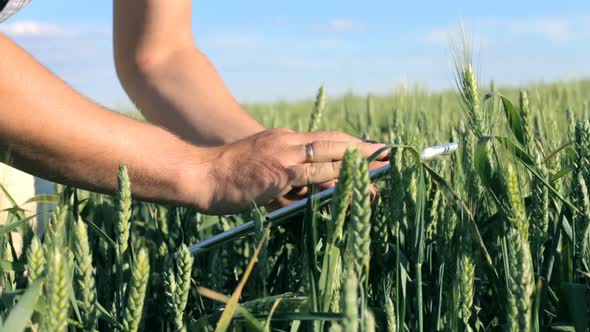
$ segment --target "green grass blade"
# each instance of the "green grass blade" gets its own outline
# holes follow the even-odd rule
[[[55,204],[59,203],[60,198],[60,194],[43,194],[41,195],[37,195],[27,200],[23,205],[25,204],[32,203],[51,203]]]
[[[24,293],[15,307],[11,310],[9,315],[0,328],[1,331],[9,331],[14,332],[25,331],[26,327],[34,311],[36,303],[41,294],[42,279],[39,279],[32,284]]]
[[[504,113],[508,122],[509,127],[516,138],[520,144],[525,145],[525,133],[520,115],[520,114],[509,99],[502,95],[497,93],[489,93],[485,95],[483,100],[486,101],[496,97],[500,98],[503,107]]]
[[[370,163],[376,160],[378,156],[379,156],[385,151],[389,150],[392,147],[387,146],[382,148],[381,148],[375,152],[370,156],[367,159],[368,162]]]
[[[2,259],[0,259],[0,273],[7,272],[21,272],[25,271],[25,268],[24,263],[16,262],[8,260]]]
[[[262,248],[268,237],[268,232],[265,232],[265,234],[260,242],[251,258],[249,263],[238,285],[234,291],[223,312],[219,320],[215,329],[215,332],[220,332],[225,331],[228,329],[238,305],[238,302],[241,296],[242,292],[253,269],[257,258]]]
[[[7,225],[0,228],[0,237],[16,229],[20,226],[27,223],[36,217],[39,214],[35,214],[21,219],[17,221]]]
[[[3,185],[0,182],[0,188],[3,192],[8,200],[12,206],[18,208],[19,206],[14,199]]]
[[[102,239],[112,247],[110,248],[116,248],[117,246],[114,240],[110,237],[99,227],[91,221],[85,218],[82,218],[85,223]]]
[[[236,309],[237,314],[241,315],[250,326],[253,330],[264,331],[264,326],[260,324],[260,322],[252,315],[248,309],[243,306],[239,304]],[[222,294],[206,288],[202,287],[198,287],[197,291],[201,295],[210,299],[226,304],[231,300],[230,297],[226,296]]]
[[[550,181],[553,182],[554,182],[559,179],[562,178],[572,172],[572,170],[573,170],[571,166],[566,166],[551,176]]]

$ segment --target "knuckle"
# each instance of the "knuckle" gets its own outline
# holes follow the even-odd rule
[[[275,134],[282,135],[286,135],[294,133],[294,131],[288,128],[275,128],[270,131],[274,132]]]
[[[320,165],[316,165],[311,167],[310,166],[310,171],[311,177],[315,178],[321,175],[322,171],[322,166]]]
[[[356,147],[363,155],[368,156],[377,151],[377,149],[375,146],[375,145],[367,143],[361,143],[356,146]]]
[[[338,137],[344,135],[344,134],[338,131],[332,130],[331,131],[327,131],[328,136],[334,137]]]
[[[289,134],[287,135],[281,136],[278,141],[283,145],[290,145],[297,144],[299,140],[297,138],[296,134]]]
[[[321,139],[322,140],[332,140],[339,136],[336,134],[339,132],[335,131],[322,131],[317,133],[317,137]]]
[[[314,171],[312,166],[310,165],[312,164],[308,164],[303,167],[303,174],[304,178],[303,179],[308,182],[312,180],[311,179],[313,176]]]
[[[330,150],[332,146],[332,142],[330,141],[325,141],[321,140],[323,141],[313,141],[311,144],[314,151],[314,152],[318,153],[319,152],[326,151]]]
[[[349,135],[339,131],[330,131],[329,133],[330,137],[336,140],[338,140],[349,141],[353,139],[353,137]]]
[[[278,129],[273,129],[274,132],[273,139],[276,144],[282,146],[287,145],[291,145],[295,140],[296,142],[296,134],[293,130],[285,128],[276,128]]]

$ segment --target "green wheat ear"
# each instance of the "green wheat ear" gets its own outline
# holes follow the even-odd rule
[[[526,221],[518,177],[514,168],[510,164],[507,171],[507,185],[508,199],[510,206],[510,219],[509,217],[510,226],[516,230],[521,238],[528,242],[529,225]]]
[[[75,273],[76,279],[75,287],[78,297],[81,301],[81,306],[82,323],[85,330],[89,331],[94,330],[97,319],[97,301],[95,283],[95,271],[92,264],[92,255],[89,244],[86,224],[79,219],[76,223],[76,229],[75,233],[76,239],[74,254],[76,265]]]
[[[511,327],[510,330],[515,331],[530,331],[532,324],[532,297],[534,289],[534,277],[532,257],[528,240],[528,225],[523,211],[522,198],[516,172],[510,164],[507,171],[507,187],[510,210],[508,216],[510,227],[507,237],[508,244],[509,290],[507,308],[507,319]]]
[[[65,236],[66,232],[65,223],[68,216],[68,210],[67,206],[63,205],[57,205],[52,212],[50,218],[48,230],[44,241],[46,250],[56,247],[64,247],[66,242]]]
[[[462,79],[463,87],[463,92],[468,112],[472,126],[479,138],[483,135],[483,117],[481,112],[479,92],[476,77],[471,64],[469,62],[463,69],[463,75]]]
[[[31,284],[36,280],[43,275],[46,265],[46,261],[42,245],[37,235],[34,235],[31,241],[31,243],[27,251],[27,275],[28,283]]]
[[[343,229],[353,189],[353,175],[356,157],[353,149],[349,148],[345,153],[342,166],[340,173],[338,182],[335,187],[334,198],[332,205],[332,221],[328,230],[328,242],[334,244],[339,244],[343,236]]]
[[[342,332],[343,330],[342,325],[336,322],[334,322],[330,327],[329,332]]]
[[[344,322],[344,327],[345,331],[350,332],[357,332],[359,327],[359,315],[358,292],[359,282],[356,274],[353,269],[349,269],[345,275],[345,281],[343,290],[343,309],[345,317]]]
[[[70,270],[66,257],[62,252],[60,248],[53,248],[48,255],[47,266],[47,276],[45,286],[45,296],[47,303],[47,308],[46,313],[43,318],[44,320],[44,330],[53,332],[62,331],[66,331],[67,329],[69,310],[69,292],[71,285],[71,279]]]
[[[478,139],[482,137],[486,131],[485,130],[484,116],[481,109],[480,102],[480,96],[476,76],[473,70],[471,52],[470,47],[465,38],[461,49],[457,49],[455,56],[455,66],[457,83],[464,107],[467,114],[468,122]]]
[[[385,305],[384,305],[386,317],[386,322],[387,330],[390,332],[396,332],[397,330],[397,326],[395,308],[394,304],[392,300],[388,294],[385,294]]]
[[[577,264],[579,271],[585,271],[585,264],[590,264],[590,199],[588,193],[587,185],[582,175],[578,174],[576,189],[576,205],[580,211],[575,214],[574,220],[576,233],[576,242],[575,247]]]
[[[132,204],[131,191],[131,185],[126,165],[121,165],[118,170],[117,179],[118,189],[116,197],[116,207],[117,213],[115,223],[116,246],[115,251],[115,265],[117,273],[117,279],[118,286],[116,289],[113,307],[113,313],[119,320],[123,311],[124,298],[125,290],[125,285],[123,281],[123,275],[128,269],[128,252],[130,232],[131,204]]]
[[[376,207],[374,215],[371,219],[372,226],[371,233],[371,240],[372,247],[371,249],[374,255],[373,258],[378,260],[383,263],[389,248],[388,243],[390,229],[388,223],[389,221],[386,215],[385,208],[381,197],[379,197],[376,204],[373,205]]]
[[[150,268],[148,252],[145,248],[141,248],[135,258],[134,263],[131,269],[131,279],[127,288],[127,302],[124,309],[123,324],[125,331],[129,331],[133,332],[138,331],[139,326],[141,321],[145,295],[148,281]]]
[[[353,195],[350,222],[348,230],[348,244],[347,253],[344,257],[347,264],[352,264],[355,272],[363,281],[368,271],[368,265],[370,258],[370,247],[371,241],[370,234],[371,228],[370,219],[371,215],[370,194],[370,181],[367,161],[362,157],[358,151],[355,151],[355,161],[356,167],[354,171],[353,190]],[[343,269],[348,270],[347,265]]]
[[[170,315],[172,319],[174,324],[176,325],[176,320],[177,314],[176,310],[178,302],[179,304],[176,276],[174,271],[174,267],[170,258],[166,261],[166,267],[163,273],[164,294],[166,298],[166,302],[167,310]]]
[[[313,131],[317,130],[323,114],[325,107],[326,100],[325,99],[325,90],[324,85],[321,85],[317,92],[308,128],[308,131]]]
[[[534,136],[533,127],[531,123],[532,119],[531,118],[530,102],[526,90],[520,90],[519,99],[520,109],[520,113],[521,121],[523,126],[525,145],[529,154],[533,154],[536,150],[534,146]]]
[[[473,257],[473,252],[472,239],[469,232],[465,232],[461,239],[461,249],[458,260],[458,272],[457,276],[459,293],[459,305],[460,315],[466,331],[473,331],[469,323],[473,306],[474,292],[475,264]]]
[[[575,140],[574,149],[575,155],[574,157],[573,174],[576,178],[578,173],[581,173],[587,183],[590,181],[590,123],[587,121],[578,121],[575,126]]]
[[[375,317],[372,312],[372,311],[368,309],[366,310],[365,311],[364,330],[364,331],[369,332],[375,332],[376,330],[376,324]]]
[[[191,276],[194,259],[192,255],[185,244],[182,244],[178,252],[178,256],[176,260],[176,298],[178,302],[175,308],[175,326],[177,331],[183,331],[184,327],[183,317],[186,306],[191,285]]]
[[[427,238],[430,242],[434,240],[439,236],[438,231],[440,229],[439,225],[440,217],[440,211],[439,206],[442,205],[441,192],[435,189],[431,197],[430,204],[429,215],[427,229]]]
[[[572,108],[571,107],[567,107],[566,111],[566,115],[568,128],[568,133],[569,139],[574,139],[575,137],[575,133],[576,123],[574,113]]]
[[[543,261],[544,244],[548,237],[549,215],[549,200],[548,189],[540,179],[535,176],[533,176],[531,180],[531,187],[532,191],[531,196],[530,212],[528,218],[530,227],[531,247],[532,253],[535,258],[535,268],[538,272]],[[537,159],[537,169],[539,174],[545,181],[549,181],[547,167]]]
[[[529,245],[519,235],[513,233],[508,237],[509,245],[509,254],[510,282],[507,311],[508,311],[508,321],[512,326],[511,331],[531,331],[532,321],[532,299],[534,288],[534,282],[532,258]]]
[[[126,254],[129,242],[129,241],[131,210],[132,199],[131,198],[131,185],[126,165],[121,165],[118,171],[118,188],[116,200],[117,213],[116,230],[117,240],[119,255],[123,256]]]

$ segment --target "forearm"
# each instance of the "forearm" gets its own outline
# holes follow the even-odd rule
[[[158,59],[155,63],[151,63],[149,58],[134,58],[133,63],[124,56],[120,56],[116,64],[123,86],[148,120],[165,127],[187,140],[199,145],[219,145],[233,142],[264,130],[263,126],[257,121],[237,103],[205,55],[195,48],[189,47],[169,53],[164,59]]]
[[[102,108],[76,93],[63,82],[53,75],[7,38],[0,34],[0,101],[0,150],[3,161],[29,173],[61,183],[112,194],[116,189],[116,175],[119,164],[127,164],[130,173],[133,193],[138,198],[192,205],[202,210],[207,208],[206,197],[200,203],[196,197],[199,193],[186,194],[186,180],[202,181],[206,188],[208,154],[205,149],[192,146],[160,128],[134,120]],[[202,170],[202,178],[193,178],[198,172],[186,172],[187,169]]]
[[[114,47],[117,72],[124,88],[148,120],[169,129],[186,140],[199,145],[219,145],[232,142],[264,130],[263,126],[259,123],[237,103],[206,56],[197,49],[191,30],[191,1],[131,0],[114,0]]]

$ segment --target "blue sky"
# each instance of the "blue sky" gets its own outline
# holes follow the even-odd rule
[[[236,97],[243,102],[266,101],[284,99],[293,100],[311,97],[319,85],[325,83],[328,95],[337,96],[351,90],[357,93],[384,93],[392,91],[401,84],[411,85],[417,83],[429,89],[438,90],[452,87],[452,61],[449,36],[456,36],[461,19],[474,38],[480,78],[485,83],[494,78],[500,85],[590,77],[590,1],[435,1],[271,1],[194,1],[193,6],[193,28],[198,46],[208,55]],[[118,84],[112,58],[112,5],[110,1],[33,0],[29,6],[12,18],[0,25],[0,30],[8,34],[49,68],[85,95],[109,107],[126,107],[131,104]]]

